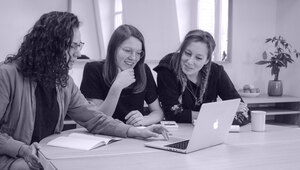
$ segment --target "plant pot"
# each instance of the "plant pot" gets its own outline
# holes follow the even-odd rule
[[[283,92],[283,85],[281,80],[276,81],[272,80],[269,80],[268,87],[268,95],[271,96],[282,96]]]

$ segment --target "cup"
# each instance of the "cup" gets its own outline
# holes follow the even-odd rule
[[[258,132],[262,132],[265,131],[265,127],[266,115],[266,111],[253,110],[252,112],[251,110],[251,125],[252,131]]]

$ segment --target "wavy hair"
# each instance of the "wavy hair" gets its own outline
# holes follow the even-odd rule
[[[29,31],[29,32],[24,38],[18,51],[16,55],[8,55],[5,61],[7,63],[16,62],[20,67],[22,73],[24,77],[27,77],[41,84],[45,87],[54,87],[58,86],[65,87],[67,86],[67,82],[69,78],[68,74],[69,68],[67,59],[68,59],[67,55],[69,52],[73,38],[75,28],[79,28],[79,22],[78,18],[74,14],[67,12],[62,12],[54,11],[42,15],[39,19]]]
[[[104,64],[103,75],[105,83],[109,86],[111,86],[115,79],[118,73],[118,69],[116,63],[116,57],[117,51],[121,44],[126,40],[131,37],[135,37],[136,38],[141,42],[142,46],[142,51],[144,51],[144,56],[141,56],[141,57],[137,64],[135,65],[134,70],[136,81],[131,85],[128,87],[133,89],[133,93],[138,93],[144,90],[146,86],[147,80],[144,64],[145,56],[145,45],[144,38],[142,34],[138,29],[131,25],[124,24],[124,25],[119,26],[113,33],[110,39],[107,50],[107,54],[106,59]]]
[[[208,63],[204,65],[200,71],[199,71],[197,79],[197,85],[201,87],[201,89],[199,92],[199,100],[201,100],[197,102],[203,103],[203,96],[206,90],[211,65],[212,55],[216,45],[214,39],[211,34],[207,32],[202,30],[197,29],[191,31],[185,36],[184,40],[177,51],[172,58],[171,62],[171,66],[174,70],[176,72],[177,78],[179,81],[182,87],[182,93],[184,92],[187,85],[187,77],[182,70],[181,65],[181,59],[184,52],[189,45],[193,42],[201,42],[206,44],[207,45],[208,53],[207,55]]]

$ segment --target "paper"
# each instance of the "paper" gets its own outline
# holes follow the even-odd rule
[[[178,128],[178,124],[174,121],[162,121],[160,122],[164,127],[169,128]]]
[[[47,143],[47,145],[61,147],[69,148],[74,149],[86,150],[90,150],[107,144],[112,141],[120,140],[120,138],[116,138],[112,139],[94,135],[90,134],[74,133],[72,133],[67,136],[61,136]]]
[[[231,125],[229,132],[239,132],[240,130],[240,126],[238,125]]]

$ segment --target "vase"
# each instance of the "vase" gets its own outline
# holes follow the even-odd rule
[[[273,80],[269,80],[268,87],[268,95],[271,96],[282,96],[283,92],[283,85],[281,80],[276,80],[278,81]]]

